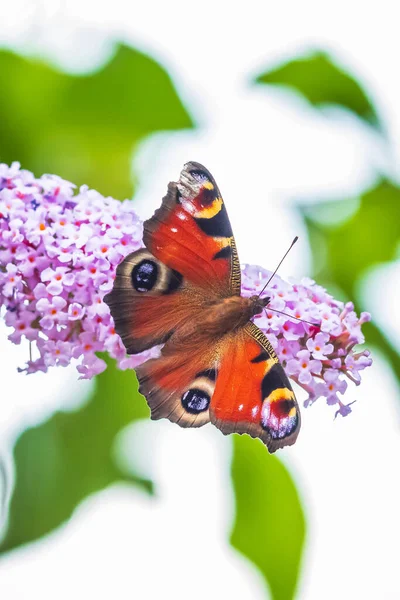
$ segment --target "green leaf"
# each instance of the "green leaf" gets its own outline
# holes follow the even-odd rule
[[[314,258],[314,277],[328,288],[334,286],[340,289],[345,299],[353,301],[358,312],[365,310],[362,299],[358,298],[357,289],[360,281],[371,267],[391,261],[396,257],[400,240],[399,208],[400,204],[400,188],[389,181],[383,179],[373,188],[362,195],[358,208],[350,218],[338,224],[329,224],[329,216],[334,209],[341,213],[348,200],[317,204],[310,207],[302,206],[300,210],[306,224]],[[382,331],[371,322],[363,327],[367,343],[376,345],[381,349],[400,381],[400,356]],[[324,214],[329,215],[324,223]]]
[[[309,55],[292,60],[276,68],[259,75],[256,79],[257,83],[288,86],[302,95],[314,106],[318,108],[328,105],[336,105],[347,109],[377,129],[382,129],[382,125],[374,107],[367,95],[358,82],[344,70],[332,61],[328,54],[320,51],[316,51]]]
[[[300,567],[305,534],[305,519],[296,488],[287,470],[277,457],[269,454],[265,446],[247,436],[234,436],[234,454],[232,468],[232,476],[236,501],[236,519],[231,536],[231,544],[259,568],[267,583],[273,600],[289,600],[294,598]]]
[[[2,91],[0,95],[0,162],[9,163],[16,160],[39,176],[44,172],[55,173],[80,185],[85,183],[103,193],[119,198],[131,197],[133,191],[131,161],[133,151],[144,137],[156,131],[173,130],[192,127],[191,119],[179,98],[167,73],[151,58],[122,44],[116,47],[114,55],[106,65],[95,73],[77,76],[63,73],[38,60],[23,58],[9,51],[0,51],[0,71],[2,75]]]
[[[316,275],[320,278],[334,282],[341,287],[348,297],[353,299],[355,295],[355,287],[358,281],[371,266],[393,260],[396,254],[400,236],[399,208],[400,204],[400,188],[386,180],[381,180],[375,187],[362,195],[358,209],[350,218],[337,225],[321,224],[324,211],[331,213],[334,206],[338,212],[342,210],[342,205],[347,204],[349,200],[342,200],[332,203],[321,204],[308,208],[304,206],[300,209],[308,227],[311,242],[314,247],[315,253],[321,254],[321,242],[325,248],[326,258]]]
[[[113,446],[116,437],[123,428],[134,421],[148,416],[149,412],[143,397],[138,393],[135,375],[132,370],[120,371],[116,369],[114,362],[108,361],[109,365],[105,372],[96,378],[94,391],[86,404],[76,412],[57,412],[48,420],[35,427],[26,430],[17,440],[14,451],[16,482],[11,501],[8,530],[0,548],[0,553],[37,539],[53,530],[70,518],[77,505],[88,495],[97,492],[118,481],[128,481],[151,494],[153,483],[132,473],[122,472],[115,459]]]

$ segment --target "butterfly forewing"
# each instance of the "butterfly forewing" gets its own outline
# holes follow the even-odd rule
[[[178,183],[173,182],[169,184],[167,195],[163,199],[162,204],[153,217],[144,223],[144,244],[163,263],[179,272],[185,279],[207,291],[208,294],[214,293],[223,296],[240,294],[240,266],[231,226],[221,194],[211,174],[198,163],[191,162],[186,165],[182,172]]]

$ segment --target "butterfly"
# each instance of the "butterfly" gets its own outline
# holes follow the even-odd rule
[[[299,407],[288,379],[270,342],[252,320],[254,316],[260,314],[271,298],[257,296],[241,297],[241,270],[235,242],[224,202],[214,179],[208,170],[199,163],[189,162],[184,167],[177,182],[171,182],[160,207],[149,220],[144,222],[144,247],[128,255],[117,267],[113,290],[103,298],[109,306],[116,327],[129,355],[163,344],[160,357],[149,360],[136,369],[140,392],[146,397],[153,419],[166,418],[182,427],[199,427],[211,422],[224,433],[246,433],[263,441],[270,452],[295,443],[301,423]]]

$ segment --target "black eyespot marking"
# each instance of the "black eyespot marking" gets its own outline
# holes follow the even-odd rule
[[[262,350],[259,355],[258,355],[250,361],[253,363],[258,363],[266,361],[272,357],[264,350]]]
[[[231,258],[232,254],[232,247],[229,245],[228,245],[224,247],[213,256],[213,260],[222,258],[223,259],[227,259]]]
[[[197,414],[204,411],[208,409],[210,402],[210,397],[208,393],[202,390],[195,388],[193,388],[186,391],[183,395],[181,399],[182,404],[186,411],[192,414]]]
[[[209,379],[214,382],[216,381],[217,373],[216,369],[209,369],[199,372],[196,376],[196,378],[205,377]]]
[[[210,218],[195,218],[197,225],[208,235],[214,237],[232,237],[233,235],[232,229],[230,224],[225,205],[222,205],[221,210],[214,216]]]
[[[158,273],[159,269],[157,263],[148,259],[144,259],[137,264],[136,264],[132,271],[131,277],[133,286],[137,292],[147,292],[152,290],[155,285],[157,281]]]

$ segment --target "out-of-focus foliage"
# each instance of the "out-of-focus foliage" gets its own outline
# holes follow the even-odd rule
[[[360,280],[370,267],[394,260],[400,241],[400,188],[387,180],[381,180],[376,186],[362,195],[358,209],[350,218],[338,224],[329,223],[329,215],[334,211],[339,214],[349,201],[343,200],[304,207],[300,210],[308,229],[313,257],[324,257],[322,261],[318,258],[315,264],[315,276],[322,284],[339,286],[346,296],[355,303],[358,311],[365,310],[362,301],[357,295],[356,290]],[[376,345],[382,350],[400,381],[400,356],[384,334],[374,323],[369,323],[364,326],[367,343]]]
[[[314,274],[319,283],[329,288],[333,286],[342,290],[344,299],[353,301],[358,312],[366,309],[361,299],[357,297],[356,288],[368,268],[394,259],[400,239],[399,210],[400,188],[388,180],[381,180],[370,190],[361,195],[359,207],[350,217],[337,223],[331,216],[346,213],[353,200],[343,199],[332,202],[313,203],[310,207],[303,206],[299,209],[308,229],[314,263]],[[363,120],[381,130],[382,126],[376,110],[369,100],[368,95],[354,77],[337,67],[326,53],[317,52],[309,56],[292,60],[274,70],[268,71],[257,78],[256,82],[288,86],[295,89],[317,107],[328,104],[340,105],[359,116]],[[400,356],[384,334],[374,323],[366,323],[365,330],[367,344],[378,346],[387,358],[400,382]]]
[[[299,572],[305,533],[305,520],[296,488],[287,470],[278,458],[269,454],[260,442],[247,436],[235,436],[232,469],[236,502],[236,518],[231,537],[232,545],[258,566],[270,589],[273,600],[291,600],[294,596]]]
[[[118,45],[110,62],[98,71],[90,74],[76,76],[63,73],[37,60],[23,58],[9,51],[0,51],[0,69],[2,84],[0,99],[0,162],[10,163],[16,159],[27,169],[37,174],[52,173],[80,184],[87,184],[101,192],[121,199],[132,196],[131,162],[133,150],[146,135],[161,130],[172,130],[192,127],[191,119],[178,96],[168,75],[153,59],[125,45]]]
[[[264,84],[270,84],[287,86],[295,90],[302,95],[313,105],[320,108],[329,105],[336,105],[349,110],[368,123],[378,129],[382,128],[377,112],[365,92],[356,80],[337,65],[326,53],[318,51],[309,55],[291,60],[276,68],[265,72],[256,78],[256,82]]]
[[[326,260],[322,265],[318,274],[320,278],[336,282],[349,297],[355,298],[355,288],[359,280],[371,266],[393,260],[400,240],[400,221],[395,218],[396,214],[400,217],[400,188],[386,180],[382,180],[372,189],[362,195],[358,209],[350,218],[339,224],[329,224],[329,216],[333,208],[340,214],[342,205],[346,204],[348,200],[339,200],[332,206],[330,202],[316,205],[311,208],[303,208],[302,213],[308,225],[310,232],[314,231],[325,246]]]
[[[121,470],[116,461],[113,447],[116,436],[126,426],[134,421],[148,416],[149,411],[144,399],[137,391],[137,384],[134,371],[118,371],[113,361],[108,361],[108,369],[96,378],[95,388],[84,408],[71,412],[57,412],[48,420],[22,433],[17,441],[14,451],[16,481],[10,509],[8,530],[0,548],[0,552],[4,552],[22,544],[36,539],[51,531],[69,518],[78,504],[87,496],[119,481],[127,481],[151,493],[152,483],[135,475]]]

